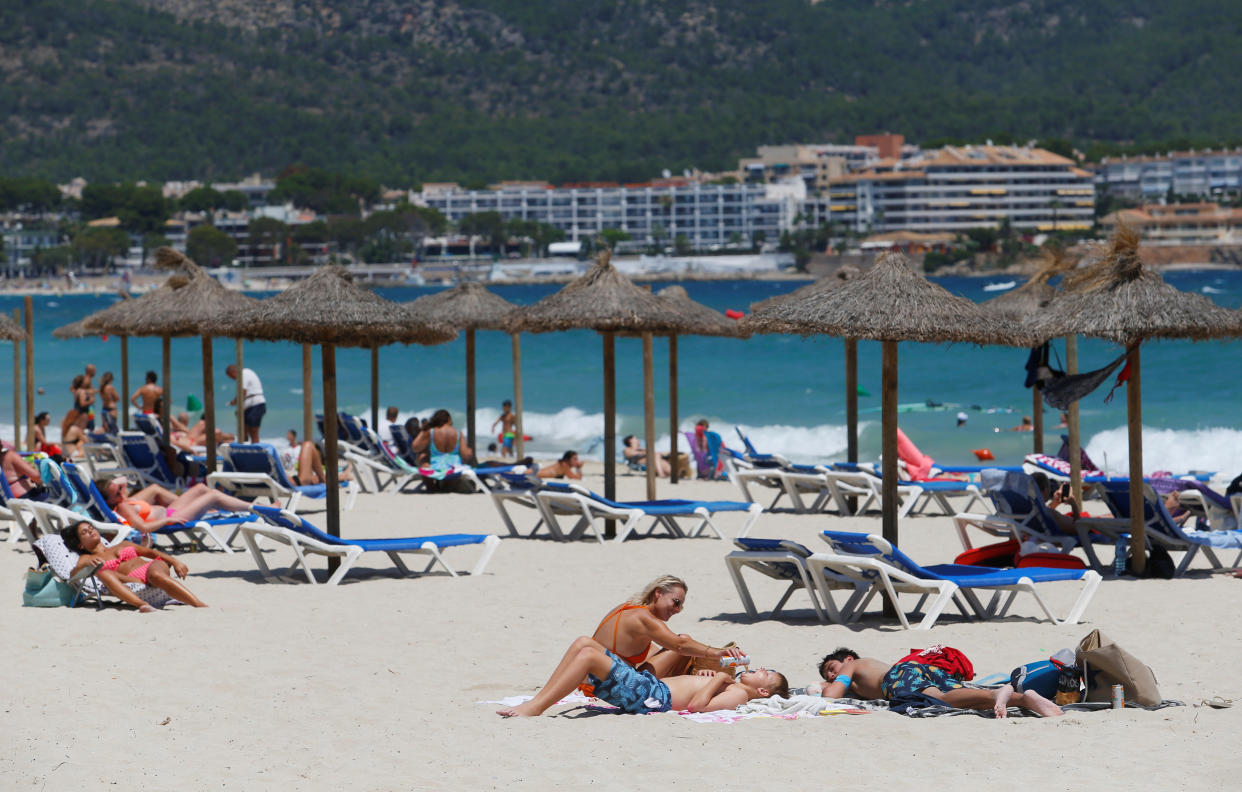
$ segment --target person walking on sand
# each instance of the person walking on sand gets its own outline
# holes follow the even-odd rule
[[[247,441],[253,443],[258,443],[261,422],[266,410],[266,405],[261,382],[256,373],[247,367],[242,369],[241,380],[243,395],[243,420]],[[233,380],[237,380],[237,367],[233,364],[226,366],[226,375]],[[236,397],[228,403],[236,405]]]
[[[502,404],[502,412],[490,429],[495,432],[497,425],[501,425],[501,437],[502,441],[501,456],[505,457],[516,456],[514,446],[516,435],[516,416],[512,411],[512,401],[504,400]]]
[[[131,395],[130,400],[132,405],[138,409],[144,414],[153,414],[157,411],[156,402],[163,394],[163,388],[157,384],[158,378],[154,371],[147,371],[145,377],[145,383]]]
[[[893,700],[918,695],[929,696],[950,706],[964,709],[991,710],[996,718],[1007,717],[1007,707],[1011,704],[1045,717],[1060,716],[1065,712],[1054,703],[1033,691],[1016,693],[1012,685],[1006,684],[997,689],[966,688],[946,670],[940,667],[913,662],[888,664],[873,658],[862,658],[852,649],[840,648],[825,657],[819,666],[820,673],[826,684],[819,685],[819,694],[827,698],[841,698],[847,695],[852,698]],[[808,693],[813,693],[812,686],[808,686]]]

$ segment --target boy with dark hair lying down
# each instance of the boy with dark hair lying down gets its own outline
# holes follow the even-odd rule
[[[873,658],[861,658],[851,649],[841,648],[825,656],[818,669],[826,683],[819,685],[821,695],[828,698],[850,697],[864,699],[892,699],[915,693],[933,697],[950,706],[967,709],[992,710],[996,718],[1006,718],[1009,703],[1045,717],[1063,715],[1061,708],[1032,690],[1016,694],[1013,687],[1007,684],[997,689],[966,688],[943,668],[912,662],[888,664]],[[808,686],[807,693],[815,693],[814,686]]]
[[[502,717],[537,716],[575,689],[586,678],[594,687],[595,696],[629,713],[661,712],[671,710],[686,710],[697,712],[731,709],[752,699],[777,695],[789,697],[788,683],[783,675],[768,669],[758,669],[739,673],[735,679],[727,673],[706,671],[696,675],[675,676],[658,679],[649,671],[637,671],[592,638],[583,636],[573,642],[549,680],[533,699],[521,705],[496,711]]]

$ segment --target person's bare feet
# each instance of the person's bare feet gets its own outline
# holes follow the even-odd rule
[[[140,613],[153,613],[156,609],[152,605],[143,603],[145,604],[139,606],[138,611]]]
[[[1007,714],[1008,702],[1014,692],[1014,688],[1009,683],[998,689],[996,698],[993,709],[994,716],[997,718],[1006,718]]]
[[[1034,691],[1027,691],[1023,693],[1024,699],[1024,706],[1028,709],[1044,717],[1048,717],[1061,716],[1065,714],[1061,708],[1051,701]]]
[[[540,715],[541,713],[537,711],[531,706],[531,701],[518,706],[497,710],[497,714],[503,717],[531,717]]]

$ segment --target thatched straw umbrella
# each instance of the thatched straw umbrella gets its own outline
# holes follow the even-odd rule
[[[897,512],[897,342],[904,341],[1028,345],[1032,339],[1019,328],[987,312],[969,300],[953,295],[916,272],[908,258],[898,253],[880,253],[874,266],[861,276],[832,288],[809,293],[801,299],[784,301],[743,321],[749,326],[761,332],[791,332],[805,335],[824,334],[882,342],[882,420],[883,536],[895,544],[898,539]]]
[[[201,340],[208,471],[215,471],[216,445],[213,359],[209,323],[220,317],[238,313],[257,305],[258,301],[226,288],[182,254],[168,247],[160,247],[155,254],[155,265],[158,269],[171,270],[172,274],[160,287],[124,306],[126,314],[113,319],[104,313],[84,323],[86,329],[101,332],[124,332],[138,336],[161,336],[164,354],[165,377],[161,416],[163,431],[168,437],[168,417],[171,407],[169,352],[171,338],[200,335]]]
[[[418,320],[441,323],[465,332],[466,348],[466,408],[468,445],[477,451],[476,437],[475,360],[475,333],[476,329],[510,331],[509,317],[516,306],[475,282],[464,282],[451,289],[422,296],[405,305],[408,312]],[[516,419],[515,451],[518,458],[524,456],[522,425],[520,350],[519,333],[512,332],[514,392],[514,408]]]
[[[859,277],[861,271],[850,265],[844,265],[834,272],[789,293],[774,296],[750,305],[752,313],[766,315],[777,306],[789,302],[796,303],[813,298],[817,295],[833,291],[840,287],[842,283]],[[857,366],[857,338],[844,337],[846,415],[847,431],[847,461],[853,463],[858,462],[858,389]],[[754,332],[782,333],[799,331],[788,329],[777,329],[767,330],[753,326]]]
[[[1105,257],[1092,266],[1070,274],[1062,284],[1062,291],[1039,315],[1028,321],[1028,327],[1043,338],[1075,332],[1117,343],[1127,348],[1128,385],[1127,394],[1131,527],[1134,571],[1141,574],[1145,568],[1145,531],[1142,489],[1143,483],[1140,346],[1144,340],[1155,338],[1180,338],[1196,340],[1242,336],[1242,317],[1236,312],[1220,307],[1204,296],[1183,292],[1165,283],[1159,274],[1145,267],[1139,255],[1139,234],[1123,225],[1115,233]]]
[[[0,314],[0,340],[14,342],[14,360],[13,377],[14,397],[13,401],[14,409],[14,448],[21,448],[20,436],[21,418],[21,372],[20,368],[21,352],[21,342],[27,339],[26,333],[17,320],[20,315],[19,311],[15,308],[13,320],[5,314]]]
[[[53,330],[52,335],[59,339],[76,339],[94,335],[103,335],[103,333],[87,329],[88,323],[103,315],[104,311],[108,311],[116,305],[122,305],[131,298],[127,292],[120,292],[121,302],[115,304],[74,322],[62,326]],[[121,353],[121,383],[122,397],[117,405],[121,418],[121,429],[129,430],[129,397],[128,334],[119,333]]]
[[[306,279],[246,310],[220,317],[208,327],[214,334],[251,340],[290,341],[302,344],[320,344],[322,351],[325,474],[327,491],[327,528],[331,535],[340,536],[339,514],[338,447],[335,347],[342,346],[371,348],[381,343],[441,343],[456,338],[456,332],[447,326],[413,320],[402,307],[354,284],[351,275],[341,266],[324,266]],[[330,559],[329,569],[334,569],[338,563]]]
[[[1049,284],[1049,280],[1071,269],[1073,264],[1060,249],[1050,249],[1041,254],[1037,271],[1025,284],[984,302],[980,305],[1011,322],[1022,323],[1049,303],[1055,294],[1055,289]],[[1043,453],[1043,406],[1041,386],[1037,383],[1032,386],[1033,453]]]
[[[671,303],[634,284],[618,272],[610,263],[611,252],[604,249],[595,265],[586,273],[557,292],[530,306],[516,309],[513,314],[514,329],[529,332],[544,332],[582,328],[596,330],[603,338],[604,398],[605,425],[604,437],[605,496],[615,499],[615,334],[619,332],[692,332],[693,328]],[[608,521],[605,535],[612,536],[615,530],[614,522]]]

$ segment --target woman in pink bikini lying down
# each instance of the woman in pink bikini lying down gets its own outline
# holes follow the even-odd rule
[[[96,575],[112,593],[141,612],[150,612],[155,609],[140,598],[126,586],[126,582],[138,582],[161,589],[178,601],[196,607],[207,607],[204,603],[192,594],[184,585],[173,578],[173,573],[185,580],[188,569],[184,563],[156,549],[138,546],[128,540],[110,548],[103,542],[99,533],[90,522],[81,521],[62,530],[61,535],[67,548],[81,554],[73,572],[102,563]]]
[[[147,534],[171,524],[188,523],[197,520],[209,511],[249,512],[251,504],[200,483],[177,495],[158,485],[151,485],[131,494],[128,477],[122,476],[97,478],[95,483],[108,505],[133,528]]]

